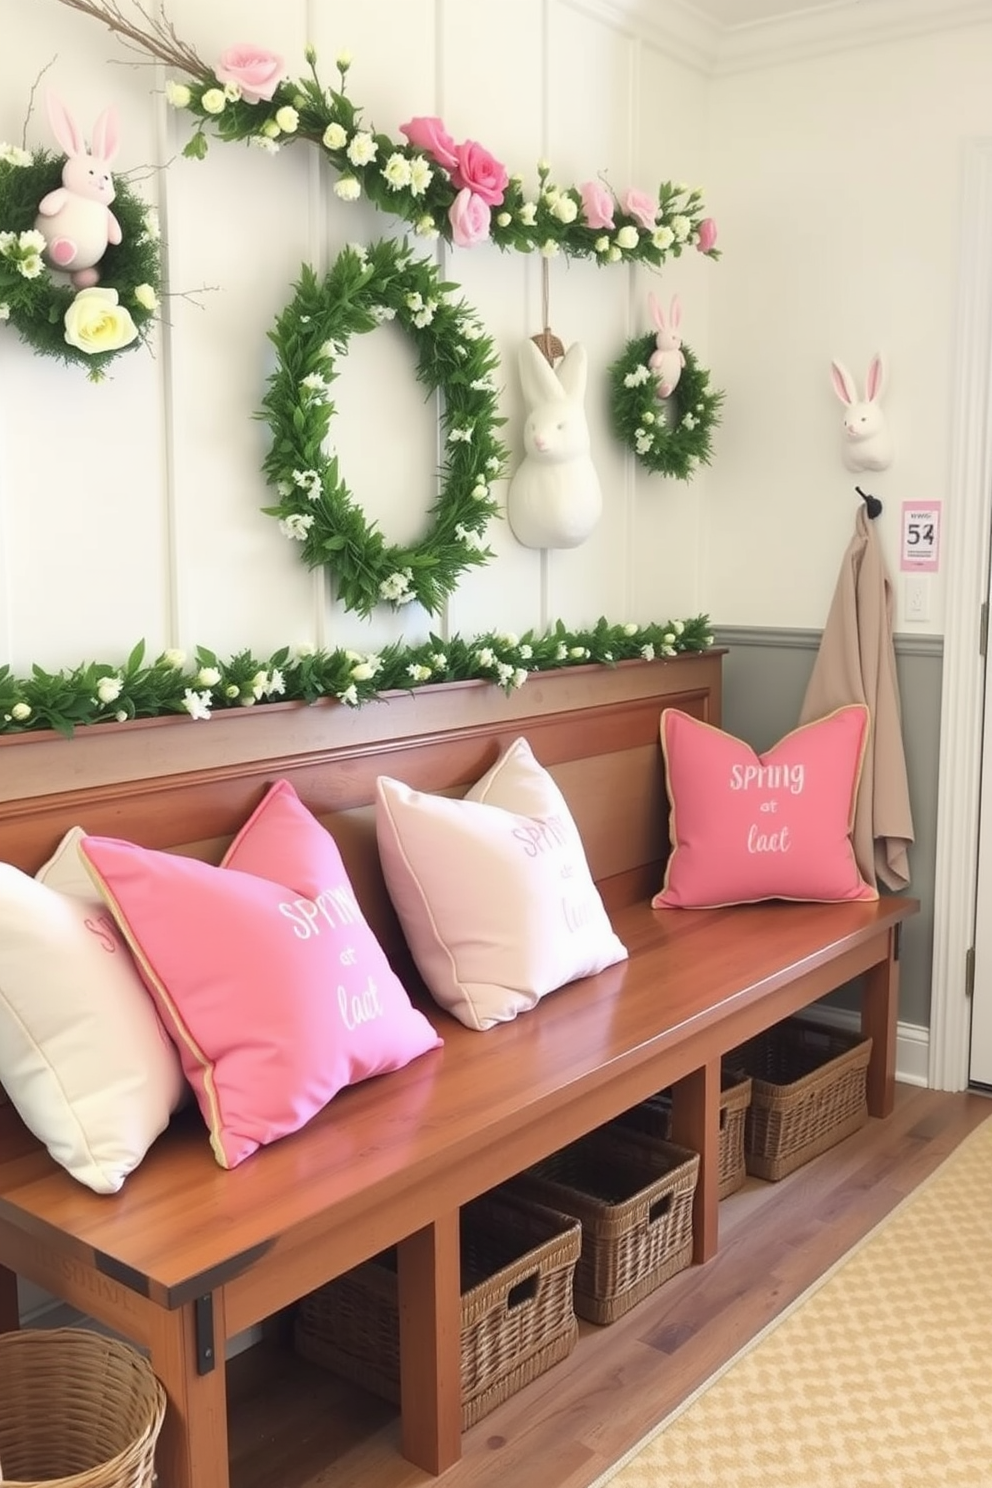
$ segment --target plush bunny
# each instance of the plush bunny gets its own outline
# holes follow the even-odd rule
[[[583,406],[587,376],[586,350],[579,342],[570,347],[557,369],[553,369],[532,340],[521,344],[519,359],[521,386],[529,412],[524,425],[524,458],[512,477],[508,490],[508,520],[519,543],[532,548],[571,548],[587,540],[602,512],[602,495],[598,476],[590,456],[590,437]]]
[[[120,244],[122,237],[120,224],[109,208],[116,195],[109,165],[117,154],[119,143],[117,112],[111,106],[101,113],[94,126],[91,153],[71,116],[58,98],[49,94],[47,102],[49,119],[55,136],[67,156],[62,172],[62,186],[48,193],[40,202],[35,227],[47,240],[46,259],[52,268],[65,272],[77,288],[93,287],[100,278],[97,266],[109,244]]]
[[[649,360],[649,366],[658,376],[657,397],[661,399],[668,398],[678,385],[685,362],[681,338],[678,331],[681,321],[681,305],[677,295],[673,296],[667,321],[665,315],[653,294],[649,294],[649,305],[657,329],[656,348]]]
[[[870,361],[867,373],[865,399],[860,398],[853,378],[844,365],[835,359],[831,364],[832,385],[837,396],[847,409],[843,419],[844,434],[842,451],[845,466],[852,471],[885,470],[892,462],[892,440],[879,400],[884,385],[885,369],[881,354],[876,353]]]

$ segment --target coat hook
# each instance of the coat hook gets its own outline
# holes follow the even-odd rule
[[[866,493],[857,485],[855,489],[857,493],[865,503],[867,508],[867,513],[869,520],[873,520],[879,516],[883,509],[881,500],[873,495]]]

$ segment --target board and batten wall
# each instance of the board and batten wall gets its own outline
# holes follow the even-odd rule
[[[213,143],[203,163],[180,158],[190,125],[163,102],[164,69],[145,64],[95,21],[51,0],[0,0],[0,32],[15,43],[0,50],[0,138],[20,143],[32,88],[45,68],[26,142],[51,146],[42,100],[45,87],[58,91],[87,130],[103,105],[115,101],[123,120],[119,171],[136,173],[160,209],[169,297],[152,355],[141,349],[117,361],[104,385],[28,353],[8,327],[0,331],[0,654],[17,668],[123,657],[140,636],[151,649],[202,644],[223,655],[303,643],[373,649],[393,639],[422,639],[432,622],[424,612],[379,610],[368,622],[342,611],[322,576],[309,576],[294,545],[260,509],[270,498],[260,474],[268,430],[255,418],[272,364],[266,333],[289,298],[302,262],[325,268],[345,244],[399,233],[402,224],[362,203],[346,206],[332,194],[334,175],[307,143],[285,146],[275,158],[242,145]],[[336,55],[351,52],[348,90],[369,124],[400,140],[399,124],[417,114],[440,114],[456,138],[477,138],[537,191],[537,161],[547,159],[564,184],[605,175],[618,192],[675,178],[705,187],[707,81],[642,40],[618,19],[566,0],[364,0],[361,5],[329,7],[314,0],[170,0],[166,10],[179,35],[209,61],[234,41],[252,41],[284,53],[293,75],[306,73],[304,47],[313,44],[325,82],[337,83]],[[586,545],[546,554],[520,547],[504,520],[489,528],[495,560],[462,584],[432,628],[462,634],[609,619],[645,621],[695,613],[700,603],[697,538],[702,480],[691,487],[640,473],[608,430],[606,369],[631,335],[649,328],[647,292],[660,281],[645,271],[555,259],[549,263],[551,325],[567,345],[582,340],[589,353],[588,420],[605,497],[603,519]],[[436,489],[437,420],[414,376],[414,351],[398,329],[353,339],[339,369],[331,434],[356,501],[392,542],[416,538]],[[511,470],[520,459],[523,411],[516,373],[517,347],[543,326],[541,259],[483,247],[440,250],[443,273],[478,312],[498,348]],[[662,289],[681,292],[700,358],[706,360],[708,285],[720,268],[692,250],[663,272]]]

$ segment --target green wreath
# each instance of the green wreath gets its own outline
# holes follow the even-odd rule
[[[149,207],[117,177],[113,210],[122,228],[122,243],[108,247],[99,264],[100,280],[95,290],[77,291],[63,275],[51,275],[41,256],[45,241],[34,227],[40,200],[60,185],[64,156],[0,145],[0,321],[8,321],[25,343],[38,353],[86,368],[92,381],[100,381],[113,358],[146,340],[159,303],[161,276],[158,234]]]
[[[682,480],[691,479],[699,465],[710,463],[712,430],[719,421],[719,411],[725,394],[710,387],[710,372],[700,367],[691,349],[683,344],[684,365],[676,388],[666,401],[657,399],[657,379],[648,362],[657,344],[653,333],[628,341],[622,356],[608,368],[612,425],[616,437],[633,452],[638,462],[649,471]]]
[[[457,286],[441,282],[434,264],[414,258],[407,244],[384,239],[367,247],[349,244],[322,279],[305,265],[292,300],[269,333],[278,360],[260,413],[274,436],[262,469],[280,502],[262,509],[278,519],[284,536],[301,544],[303,561],[312,569],[322,567],[333,576],[341,605],[366,617],[382,602],[398,608],[417,600],[431,615],[438,611],[464,571],[492,559],[484,537],[489,520],[500,511],[490,485],[503,475],[507,452],[496,433],[505,421],[497,416],[496,352],[471,308],[448,297]],[[417,353],[417,377],[430,393],[441,392],[443,452],[439,494],[429,510],[429,529],[418,544],[389,546],[378,528],[367,521],[340,474],[336,453],[325,445],[334,408],[328,393],[351,337],[394,319],[413,338]]]

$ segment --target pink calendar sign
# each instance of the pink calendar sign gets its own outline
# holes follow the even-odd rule
[[[939,567],[941,502],[913,503],[902,504],[901,571],[936,572]]]

